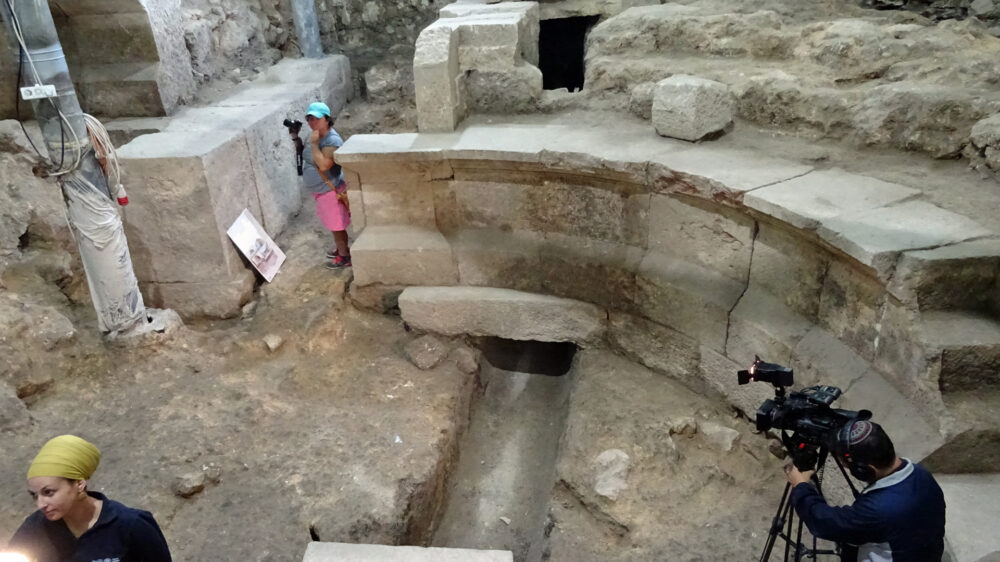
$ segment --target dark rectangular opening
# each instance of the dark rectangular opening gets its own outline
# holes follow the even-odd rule
[[[584,83],[584,64],[585,42],[587,32],[597,23],[599,16],[595,15],[543,20],[540,22],[539,43],[539,67],[543,75],[543,89],[553,89],[566,88],[570,91],[582,90]]]
[[[481,350],[485,359],[494,367],[508,371],[553,376],[562,376],[568,372],[578,347],[573,342],[545,342],[530,340],[514,340],[497,337],[478,337],[477,345]]]

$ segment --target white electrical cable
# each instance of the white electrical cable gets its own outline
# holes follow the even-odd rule
[[[53,172],[49,172],[49,175],[56,176],[67,174],[78,168],[82,160],[83,149],[82,142],[66,116],[52,98],[45,98],[50,101],[57,112],[60,118],[73,136],[73,144],[76,151],[76,156],[74,160],[73,165],[68,168],[62,168]],[[12,19],[12,29],[28,63],[34,77],[36,86],[42,86],[42,81],[24,40],[19,20],[13,6],[13,0],[6,0]]]
[[[115,148],[106,129],[100,121],[91,115],[85,113],[83,116],[94,145],[95,153],[98,157],[106,159],[105,174],[108,179],[108,183],[116,199],[125,197],[124,187],[121,183],[121,172]]]

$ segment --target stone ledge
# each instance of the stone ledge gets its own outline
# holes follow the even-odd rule
[[[302,562],[513,562],[513,554],[509,551],[403,546],[317,542],[309,542]]]
[[[455,287],[409,287],[399,296],[399,305],[404,321],[418,329],[450,336],[465,334],[476,336],[495,336],[509,339],[553,342],[569,341],[581,344],[592,344],[603,339],[607,315],[601,308],[582,301],[500,288],[459,286]]]

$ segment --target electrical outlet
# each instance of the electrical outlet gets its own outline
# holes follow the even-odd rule
[[[54,85],[36,85],[20,88],[22,99],[26,100],[31,100],[56,97],[57,93]]]

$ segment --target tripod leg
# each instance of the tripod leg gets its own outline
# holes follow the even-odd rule
[[[768,562],[776,539],[784,526],[784,517],[787,513],[788,504],[786,504],[791,486],[788,482],[786,485],[771,525],[764,549],[759,560],[762,562]]]
[[[786,514],[787,526],[785,534],[785,545],[784,562],[788,562],[789,558],[791,543],[791,537],[794,513],[791,509],[791,505],[789,501],[786,507]],[[796,544],[796,548],[798,551],[798,544]],[[797,555],[796,551],[796,560],[798,560]]]

